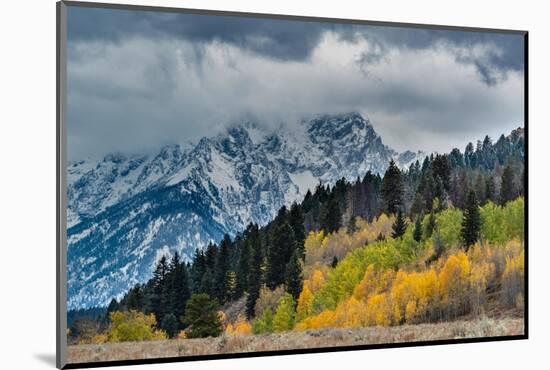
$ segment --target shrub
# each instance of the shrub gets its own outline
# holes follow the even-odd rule
[[[162,340],[168,338],[165,332],[159,330],[155,330],[156,320],[154,314],[145,315],[143,313],[132,310],[123,312],[119,311],[115,311],[110,313],[111,328],[108,334],[108,338],[109,342],[141,341],[157,340]]]
[[[252,332],[252,327],[243,317],[239,316],[234,324],[228,324],[225,330],[225,334],[230,335],[237,336],[241,336],[250,335]]]
[[[335,326],[335,312],[330,310],[325,310],[317,315],[307,318],[301,322],[296,325],[295,330],[298,331],[303,331],[311,329],[317,329],[333,327]]]

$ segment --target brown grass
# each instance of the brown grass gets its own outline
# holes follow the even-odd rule
[[[524,334],[524,320],[520,317],[507,317],[496,318],[478,318],[474,320],[430,324],[406,325],[395,327],[375,327],[351,329],[328,329],[307,331],[300,333],[294,332],[253,336],[228,336],[224,335],[215,338],[193,339],[179,339],[150,342],[134,342],[92,345],[69,346],[67,363],[78,363],[157,358],[217,354],[312,348],[410,342],[468,338],[520,335]]]

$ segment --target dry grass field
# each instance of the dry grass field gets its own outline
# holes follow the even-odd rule
[[[440,340],[502,336],[520,335],[524,334],[524,320],[520,317],[509,317],[480,318],[472,320],[429,324],[407,325],[396,327],[374,327],[351,329],[327,329],[252,336],[228,336],[224,335],[215,338],[193,339],[180,339],[146,342],[135,342],[69,346],[67,363],[96,362],[171,357],[250,352],[329,347]]]

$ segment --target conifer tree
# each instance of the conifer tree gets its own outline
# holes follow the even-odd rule
[[[201,292],[201,287],[203,278],[207,268],[205,253],[197,248],[195,251],[195,254],[193,258],[193,263],[191,268],[191,272],[192,290],[195,294]]]
[[[140,311],[144,310],[145,303],[145,299],[143,291],[141,285],[137,284],[134,288],[130,289],[130,290],[125,298],[125,305],[126,309],[131,310],[135,310]]]
[[[495,201],[495,185],[493,177],[490,175],[486,178],[485,187],[485,193],[486,201]]]
[[[288,292],[292,295],[295,300],[297,300],[300,294],[302,286],[303,281],[302,268],[302,259],[300,255],[301,254],[299,250],[296,250],[293,254],[289,262],[286,267],[285,280]]]
[[[267,270],[266,283],[268,287],[272,289],[285,282],[285,272],[286,266],[290,259],[295,248],[295,243],[293,231],[288,222],[284,221],[283,223],[277,226],[271,231],[267,258]]]
[[[218,247],[213,243],[209,243],[206,249],[205,256],[205,260],[207,269],[213,271],[216,265],[217,259]]]
[[[120,309],[120,305],[117,299],[113,298],[110,302],[107,308],[107,310],[103,319],[104,322],[109,322],[110,314],[112,312],[119,311]]]
[[[156,316],[157,322],[161,322],[165,312],[167,299],[166,291],[166,287],[167,283],[166,278],[169,270],[169,266],[166,257],[162,256],[159,261],[154,272],[153,271],[152,286],[153,290],[150,305],[150,311]]]
[[[351,234],[355,233],[358,229],[357,222],[357,216],[353,215],[354,216],[350,217],[349,222],[347,228],[348,233]]]
[[[450,187],[450,180],[451,170],[449,161],[447,155],[443,155],[437,154],[434,158],[432,165],[434,178],[439,178],[441,181],[445,191],[449,191]]]
[[[202,278],[200,287],[199,292],[208,294],[210,296],[215,294],[214,274],[213,270],[209,269],[207,269]]]
[[[392,158],[390,162],[389,166],[384,175],[382,182],[381,194],[383,198],[384,203],[384,207],[387,212],[394,215],[403,204],[403,182],[401,176],[401,172],[395,163]]]
[[[249,229],[248,238],[250,242],[250,254],[251,252],[250,265],[248,279],[248,293],[246,305],[246,312],[249,319],[254,316],[255,303],[258,298],[262,282],[262,272],[261,268],[263,256],[260,236],[258,230],[258,226],[255,225]]]
[[[461,170],[458,175],[456,179],[456,183],[453,184],[452,193],[452,200],[454,206],[460,209],[464,209],[466,205],[466,199],[469,192],[469,182],[466,170]]]
[[[477,198],[480,205],[484,205],[487,201],[486,188],[486,181],[485,181],[482,173],[480,172],[477,177],[475,185],[475,189]]]
[[[177,335],[178,331],[179,325],[178,321],[176,317],[173,313],[170,313],[165,315],[160,325],[161,329],[165,331],[169,338],[173,338]]]
[[[464,212],[463,216],[461,232],[462,240],[464,244],[466,250],[478,240],[480,234],[481,222],[479,206],[476,195],[475,191],[471,190],[468,195],[467,206]]]
[[[337,198],[333,196],[325,203],[324,208],[322,212],[321,219],[321,228],[325,230],[328,234],[336,231],[341,227],[341,223],[342,215],[338,202]]]
[[[174,314],[176,318],[184,314],[185,306],[191,294],[189,286],[189,279],[186,264],[180,261],[179,253],[177,251],[171,260],[170,269],[171,274],[169,291],[170,297],[168,298],[169,302],[170,312]]]
[[[248,236],[244,241],[241,248],[239,258],[238,269],[236,278],[237,278],[235,294],[237,299],[246,291],[248,290],[248,278],[250,270],[251,259],[250,246],[250,237]],[[250,230],[250,225],[247,229]]]
[[[224,303],[227,299],[226,294],[227,278],[227,274],[229,270],[229,260],[231,244],[232,244],[230,237],[226,234],[220,244],[219,250],[217,256],[216,265],[214,275],[214,296],[220,303]]]
[[[236,296],[237,280],[236,273],[231,270],[227,272],[225,282],[225,297],[226,301],[231,301],[236,299],[238,297]]]
[[[464,156],[465,163],[467,167],[474,168],[476,165],[475,156],[473,144],[471,143],[472,142],[468,143],[465,149]]]
[[[422,229],[421,216],[418,216],[416,219],[415,226],[413,234],[413,239],[418,242],[420,242],[422,238]]]
[[[306,233],[304,225],[304,215],[301,206],[296,203],[293,203],[290,209],[288,217],[288,221],[293,230],[296,243],[299,248],[303,249],[304,241],[306,237]]]
[[[397,212],[397,216],[396,220],[392,226],[392,237],[395,239],[402,237],[405,233],[407,226],[407,224],[402,212],[400,208]]]
[[[504,205],[505,203],[514,199],[516,195],[515,187],[514,182],[514,176],[512,164],[508,164],[505,168],[502,175],[500,198],[501,204]]]
[[[218,314],[219,305],[216,299],[212,299],[206,294],[193,294],[187,303],[186,307],[185,314],[181,319],[186,328],[186,334],[188,338],[199,338],[212,336],[214,337],[220,335],[223,329],[221,320]]]

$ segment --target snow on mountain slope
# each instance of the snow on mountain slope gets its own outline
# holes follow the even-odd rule
[[[203,248],[209,241],[218,242],[225,233],[232,235],[244,229],[249,222],[265,224],[273,218],[280,207],[302,199],[308,189],[313,189],[319,182],[332,183],[343,177],[353,180],[369,171],[383,173],[392,157],[401,166],[408,165],[422,154],[409,152],[399,154],[383,144],[368,120],[355,112],[341,115],[319,116],[269,132],[250,122],[232,127],[225,133],[211,138],[203,138],[195,145],[172,145],[164,147],[156,155],[135,155],[111,154],[98,161],[82,161],[70,163],[68,169],[68,302],[69,309],[109,304],[110,299],[121,295],[134,284],[148,279],[155,264],[162,254],[177,250],[189,259],[195,248]]]

